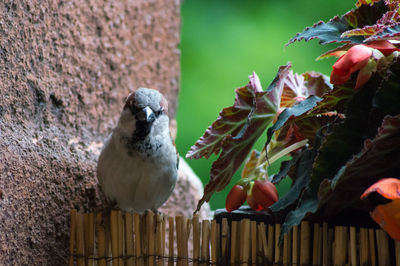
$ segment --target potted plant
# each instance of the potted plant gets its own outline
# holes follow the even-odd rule
[[[386,214],[374,220],[391,219],[391,236],[396,238],[400,229],[399,204],[400,190],[397,182],[400,178],[400,59],[399,54],[400,26],[399,1],[358,0],[354,9],[341,16],[337,16],[326,22],[321,21],[295,35],[286,45],[302,40],[318,39],[320,44],[337,43],[338,47],[323,54],[318,59],[334,56],[338,57],[329,77],[317,72],[293,73],[290,63],[280,67],[276,76],[267,89],[263,89],[256,74],[252,74],[246,86],[236,89],[234,104],[222,110],[217,119],[189,151],[185,157],[193,159],[208,158],[213,154],[220,154],[212,166],[209,181],[204,190],[204,195],[198,204],[197,211],[205,201],[209,201],[213,193],[221,190],[229,184],[233,175],[247,158],[241,178],[233,187],[227,198],[227,210],[232,211],[240,207],[246,200],[253,210],[265,210],[261,219],[278,219],[282,224],[282,235],[305,219],[331,221],[339,218],[350,219],[342,214],[355,213],[365,216],[378,205],[396,202]],[[291,190],[278,200],[275,185],[284,178],[292,178]],[[268,174],[267,169],[269,164],[286,155],[290,155],[291,159],[283,162],[279,172],[273,175]],[[251,150],[257,139],[266,133],[268,138],[261,152]],[[395,193],[385,199],[377,195],[385,195],[387,189]],[[377,183],[382,178],[393,178],[388,184]],[[375,183],[377,184],[365,193],[367,189]],[[355,223],[364,221],[357,218]]]

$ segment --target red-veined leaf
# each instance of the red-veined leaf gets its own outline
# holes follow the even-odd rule
[[[211,154],[220,152],[219,158],[212,165],[209,182],[204,189],[204,194],[197,207],[197,211],[205,201],[208,201],[214,192],[222,190],[230,181],[233,175],[237,170],[245,159],[256,141],[265,130],[267,126],[271,123],[279,109],[280,101],[284,83],[290,70],[291,64],[280,67],[277,76],[267,90],[263,91],[256,73],[250,76],[250,81],[247,86],[237,89],[235,102],[233,106],[226,108],[220,113],[220,117],[209,127],[205,133],[188,152],[186,157],[196,159],[202,157],[208,158]]]
[[[363,5],[373,5],[373,4],[378,2],[382,0],[358,0],[356,4],[357,7],[359,7]]]
[[[388,11],[388,7],[385,4],[383,0],[371,6],[369,5],[361,5],[356,9],[348,12],[340,17],[336,16],[327,22],[319,21],[311,27],[307,27],[304,31],[295,35],[286,45],[286,46],[296,41],[304,40],[307,41],[314,39],[319,39],[319,44],[338,43],[362,43],[364,39],[362,36],[342,36],[343,33],[347,31],[363,27],[369,25],[373,25],[377,21]]]
[[[250,177],[258,165],[258,161],[260,154],[258,151],[254,150],[253,150],[250,155],[244,166],[244,167],[242,171],[242,178],[246,178]]]
[[[366,41],[388,40],[400,40],[400,23],[396,23],[396,24],[388,26],[384,28],[374,35],[373,35],[365,40]]]

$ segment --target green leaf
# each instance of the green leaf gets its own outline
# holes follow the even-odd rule
[[[316,212],[318,208],[318,199],[314,196],[312,191],[310,189],[306,189],[300,198],[298,206],[292,211],[288,214],[281,228],[281,230],[279,238],[279,243],[281,243],[283,239],[283,236],[290,231],[293,227],[294,226],[299,225],[303,219],[307,214],[310,214]]]
[[[304,31],[295,35],[286,45],[287,46],[293,42],[303,40],[308,41],[314,39],[319,39],[319,44],[338,43],[362,43],[365,39],[361,36],[341,36],[344,32],[369,25],[372,25],[383,16],[388,10],[383,0],[373,5],[362,5],[356,9],[351,11],[340,17],[336,16],[327,22],[320,21],[311,27],[307,27]]]
[[[291,111],[290,110],[282,112],[277,121],[273,126],[268,129],[266,146],[270,143],[273,133],[280,129],[277,139],[285,142],[286,146],[292,144],[292,140],[298,141],[298,138],[287,135],[294,133],[308,139],[313,143],[316,131],[323,126],[329,123],[335,122],[337,120],[337,116],[341,117],[340,113],[344,111],[344,107],[351,96],[355,93],[354,89],[343,87],[336,87],[332,90],[324,92],[323,100],[318,102],[312,109],[305,110],[305,112],[300,112],[296,115],[290,115]],[[332,113],[331,110],[335,110]]]
[[[338,213],[348,207],[356,205],[360,200],[361,194],[370,186],[382,178],[395,176],[400,177],[400,115],[396,116],[389,116],[385,117],[376,137],[374,139],[366,141],[361,152],[355,156],[341,168],[337,175],[331,180],[326,179],[321,183],[319,191],[319,205],[324,207],[324,215],[328,218]]]
[[[372,100],[379,83],[379,79],[376,74],[367,84],[368,84],[358,91],[354,91],[352,97],[345,101],[347,106],[345,114],[346,118],[343,122],[323,128],[325,137],[317,154],[313,164],[312,171],[306,190],[302,195],[296,209],[289,214],[282,228],[282,234],[287,233],[293,225],[297,225],[307,215],[318,211],[318,198],[319,186],[324,179],[332,179],[346,161],[361,150],[362,145],[362,141],[370,132],[368,125],[368,113],[372,106]]]
[[[291,64],[280,67],[277,76],[267,90],[263,92],[258,78],[256,74],[251,75],[249,84],[236,90],[236,98],[233,106],[223,109],[218,119],[209,127],[205,133],[188,152],[186,157],[197,159],[201,157],[208,158],[211,154],[220,152],[219,158],[212,165],[209,182],[204,189],[204,194],[197,207],[197,212],[205,201],[208,201],[214,192],[222,190],[230,181],[233,175],[238,169],[249,153],[252,147],[261,134],[265,131],[267,126],[271,123],[279,108],[283,85],[290,70]]]
[[[294,181],[289,192],[282,197],[274,204],[270,207],[273,212],[277,212],[282,210],[286,208],[294,203],[298,200],[301,193],[306,186],[310,178],[312,167],[316,154],[316,149],[306,149],[301,153],[299,160],[292,159],[297,165],[295,174]]]
[[[325,212],[328,215],[333,215],[339,211],[359,201],[360,194],[370,185],[381,178],[393,175],[400,176],[400,165],[399,161],[400,143],[400,105],[398,104],[400,97],[400,92],[399,88],[400,80],[400,62],[394,62],[389,69],[387,75],[382,81],[374,95],[372,101],[372,107],[369,112],[368,121],[368,127],[364,139],[367,137],[374,139],[365,141],[362,151],[350,159],[338,172],[332,180],[324,180],[321,184],[320,191],[321,205],[325,202],[327,206]],[[350,183],[358,185],[347,187]],[[376,131],[378,133],[375,138]]]
[[[318,102],[322,100],[320,97],[315,96],[311,96],[306,99],[306,100],[299,102],[295,105],[293,107],[289,107],[284,110],[279,116],[278,119],[273,126],[268,129],[267,138],[268,136],[267,143],[268,144],[272,137],[274,132],[279,129],[283,127],[288,120],[292,117],[297,117],[305,113],[315,107]]]
[[[281,164],[281,166],[279,172],[274,175],[273,176],[271,182],[275,184],[281,183],[280,182],[294,171],[296,167],[298,161],[302,155],[304,151],[304,148],[300,153],[300,151],[294,154],[290,160],[284,161]],[[294,176],[295,174],[296,173],[291,174]],[[295,180],[294,178],[293,176],[293,180]]]

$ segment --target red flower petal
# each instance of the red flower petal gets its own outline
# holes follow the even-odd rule
[[[400,240],[400,198],[389,203],[382,205],[378,205],[370,214],[374,221],[380,225],[393,239]]]
[[[351,74],[361,69],[367,64],[369,59],[372,54],[372,50],[364,45],[355,45],[348,50],[346,54],[345,54],[337,60],[333,66],[333,70],[331,76],[331,84],[343,84],[349,79]]]
[[[378,40],[380,41],[375,41],[368,44],[367,45],[368,47],[376,49],[383,53],[386,57],[395,51],[399,51],[399,49],[390,42],[386,40]]]
[[[394,178],[384,178],[377,182],[371,186],[361,195],[361,199],[365,198],[369,194],[373,192],[376,192],[388,199],[392,199],[392,200],[396,199],[400,199],[400,179]]]

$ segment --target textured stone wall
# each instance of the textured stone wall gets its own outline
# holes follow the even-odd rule
[[[101,207],[102,196],[98,189],[95,174],[97,155],[103,139],[117,120],[124,98],[130,90],[139,87],[149,87],[158,89],[166,95],[170,102],[171,118],[175,116],[179,77],[179,56],[180,2],[171,0],[122,0],[116,1],[94,0],[42,0],[6,0],[0,2],[0,264],[13,265],[64,265],[68,256],[68,232],[69,210],[74,207],[80,211],[89,211]]]

